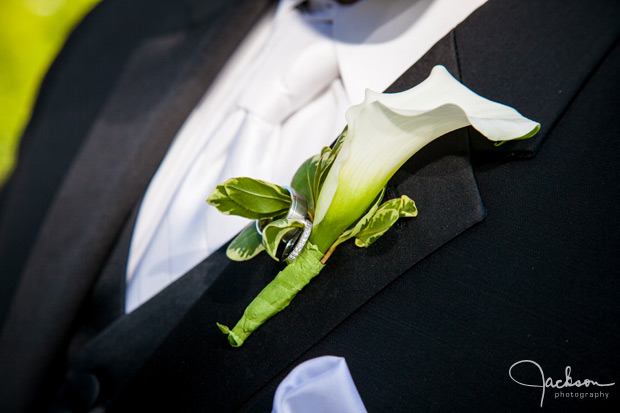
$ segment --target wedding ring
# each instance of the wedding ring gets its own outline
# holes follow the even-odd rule
[[[291,205],[287,214],[286,219],[298,222],[304,225],[303,229],[296,229],[286,234],[281,242],[285,244],[279,260],[284,260],[288,258],[291,261],[295,259],[301,251],[308,240],[312,229],[312,223],[307,217],[307,203],[305,198],[291,187],[284,186],[291,196]],[[255,220],[256,231],[263,237],[263,230],[265,226],[274,219]]]
[[[304,225],[304,229],[296,244],[293,249],[288,256],[283,258],[284,259],[289,258],[287,259],[291,261],[295,260],[307,242],[309,238],[313,226],[312,222],[305,218],[302,222]]]
[[[307,213],[307,204],[306,200],[304,196],[300,194],[292,188],[287,186],[283,187],[290,193],[291,197],[291,206],[287,215],[287,219],[291,220],[300,221],[306,219]]]

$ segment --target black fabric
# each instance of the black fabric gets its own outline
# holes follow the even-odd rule
[[[0,339],[0,363],[3,367],[0,401],[4,410],[23,409],[34,402],[44,403],[54,390],[47,380],[47,394],[34,400],[30,393],[46,380],[44,376],[57,376],[62,369],[63,352],[77,314],[110,252],[123,224],[139,200],[176,132],[241,39],[265,8],[265,2],[241,1],[237,3],[228,2],[199,25],[186,13],[186,5],[165,2],[161,12],[167,15],[162,24],[169,18],[176,22],[175,30],[152,33],[144,40],[133,45],[125,69],[89,130],[81,132],[83,141],[54,195],[31,247],[20,253],[19,260],[30,257],[22,272],[11,310],[8,314]],[[29,210],[29,199],[17,215],[18,219],[37,221],[39,207]],[[38,185],[22,182],[17,187],[17,199],[35,189]],[[3,239],[10,240],[21,232],[21,226],[10,226],[2,232]],[[7,294],[14,288],[13,275],[8,271],[2,285]],[[25,162],[24,173],[30,177],[40,175],[39,170]],[[123,5],[109,6],[122,16],[131,17],[131,13]],[[54,130],[44,129],[44,137],[56,143]],[[61,158],[58,165],[46,158],[48,162],[61,170],[67,166]],[[9,210],[3,218],[3,222],[15,222]],[[79,111],[79,101],[73,101],[72,107]],[[15,199],[12,191],[5,200]],[[54,95],[54,99],[62,99],[63,94]],[[115,21],[111,15],[106,21]]]
[[[227,263],[221,250],[131,316],[119,318],[71,355],[68,372],[61,364],[78,312],[104,266],[124,254],[110,254],[171,139],[218,69],[266,5],[257,1],[222,2],[189,0],[178,6],[163,0],[148,6],[132,6],[106,0],[76,33],[48,78],[25,142],[19,167],[2,197],[0,232],[3,294],[10,297],[16,276],[23,279],[0,341],[0,411],[23,411],[36,399],[42,410],[55,387],[43,378],[44,374],[67,377],[58,408],[86,409],[93,404],[116,411],[170,410],[177,411],[267,411],[276,385],[298,362],[324,354],[344,355],[369,411],[528,411],[538,408],[541,391],[520,386],[507,376],[510,365],[525,358],[538,361],[548,375],[561,380],[566,364],[573,367],[573,378],[615,382],[619,371],[618,276],[616,256],[620,246],[615,206],[620,198],[617,133],[619,51],[611,52],[619,37],[620,4],[615,1],[490,1],[443,40],[391,87],[391,91],[406,89],[423,79],[434,64],[442,64],[478,93],[518,108],[523,114],[544,123],[539,139],[496,147],[482,146],[471,127],[445,136],[419,154],[390,182],[390,196],[407,193],[419,204],[420,217],[399,224],[367,251],[343,244],[318,278],[297,297],[291,306],[256,332],[241,349],[229,348],[213,322],[234,323],[249,300],[278,271],[278,265],[264,256],[245,264]],[[81,58],[93,55],[85,33],[110,33],[120,15],[126,16],[113,39],[119,43],[123,33],[141,33],[138,40],[119,47],[120,56],[101,86],[90,85],[96,77],[82,76],[93,94],[91,105],[83,105],[84,123],[69,135],[65,153],[50,108],[66,108],[78,117],[85,97],[67,88]],[[548,388],[544,408],[559,411],[612,409],[618,393],[610,387],[610,400],[555,399]],[[140,8],[159,10],[161,21],[141,24]],[[496,162],[497,157],[530,157],[539,154],[528,162]],[[468,144],[475,156],[478,190],[468,159]],[[40,188],[41,198],[31,197]]]
[[[11,179],[2,190],[2,203],[0,207],[0,272],[2,279],[0,286],[0,326],[3,321],[20,274],[48,209],[71,163],[101,110],[136,47],[147,38],[179,30],[185,23],[186,8],[180,3],[158,0],[150,1],[116,2],[106,1],[96,7],[95,11],[88,15],[71,36],[46,76],[39,93],[32,117],[21,141],[17,166]]]
[[[126,222],[120,236],[114,243],[115,245],[101,272],[88,295],[83,306],[74,322],[74,330],[71,334],[71,339],[68,352],[69,356],[78,351],[98,334],[111,324],[123,316],[125,312],[126,269],[131,239],[137,216],[138,208],[136,207]]]
[[[130,179],[130,173],[136,173],[134,164],[137,155],[149,153],[150,168],[156,168],[159,156],[146,145],[153,131],[128,130],[133,139],[127,139],[122,128],[132,124],[115,118],[133,115],[123,106],[128,97],[120,95],[118,101],[110,103],[91,133],[96,136],[82,147],[48,213],[48,218],[40,231],[31,255],[38,258],[29,260],[16,293],[16,302],[8,316],[3,332],[3,356],[20,351],[29,358],[23,360],[14,356],[2,361],[7,372],[15,370],[27,380],[41,380],[38,375],[45,374],[65,340],[77,313],[116,237],[118,229],[127,218],[127,214],[144,184]],[[142,84],[134,79],[139,75],[128,70],[127,77],[119,83],[126,90],[140,91],[133,100],[131,108],[149,103],[162,100],[162,89],[151,87],[154,79]],[[146,65],[155,63],[149,58],[154,55],[162,58],[174,52],[177,35],[159,42],[152,48],[141,48],[131,66],[144,69]],[[40,331],[46,337],[45,341],[32,340],[25,335],[17,335],[25,328]],[[104,182],[96,177],[112,163],[116,167],[108,172]],[[128,155],[123,162],[119,157],[120,152]],[[74,245],[70,252],[66,250],[65,245]],[[31,307],[31,302],[38,302],[41,306]],[[147,168],[147,162],[141,162],[140,166]],[[140,102],[141,97],[151,98]]]
[[[77,375],[81,377],[95,376],[100,384],[98,391],[97,405],[104,406],[110,403],[150,356],[158,347],[189,309],[227,266],[229,262],[223,249],[208,258],[146,303],[128,315],[118,318],[71,354],[67,363],[66,377]],[[57,402],[59,406],[70,406],[79,395],[65,395],[61,393]],[[90,331],[94,331],[92,322],[83,324]]]

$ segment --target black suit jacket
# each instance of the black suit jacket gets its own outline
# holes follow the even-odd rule
[[[6,314],[0,344],[0,404],[7,412],[48,407],[87,410],[96,405],[118,411],[153,409],[183,411],[269,410],[275,386],[292,367],[309,358],[327,354],[345,356],[364,402],[371,411],[444,410],[530,410],[539,406],[541,389],[521,386],[509,378],[508,370],[517,360],[537,360],[547,376],[563,380],[565,366],[571,365],[573,380],[589,378],[604,383],[617,382],[619,359],[617,252],[620,246],[615,206],[620,198],[618,183],[618,67],[619,6],[614,1],[490,1],[442,40],[388,90],[404,90],[424,79],[435,64],[444,64],[456,77],[483,96],[510,105],[544,125],[535,139],[493,147],[470,128],[456,131],[433,143],[409,161],[389,184],[389,195],[409,194],[417,203],[421,215],[398,225],[368,250],[342,245],[323,271],[294,301],[292,305],[261,328],[239,349],[231,349],[214,322],[235,323],[247,304],[280,268],[265,256],[246,263],[229,263],[220,250],[133,314],[122,317],[123,274],[136,206],[174,135],[235,46],[268,5],[264,1],[120,3],[107,0],[100,5],[76,31],[48,75],[22,145],[20,163],[1,200],[0,262]],[[615,386],[597,389],[610,393],[607,400],[561,397],[548,388],[544,407],[557,410],[610,409],[618,398]],[[536,383],[541,373],[525,367],[517,372],[522,381]]]

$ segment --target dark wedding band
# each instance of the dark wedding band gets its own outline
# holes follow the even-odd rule
[[[312,223],[307,217],[307,203],[304,197],[292,188],[287,186],[284,186],[291,196],[291,206],[287,214],[286,219],[301,223],[305,226],[303,230],[299,229],[292,231],[283,238],[284,248],[280,258],[282,261],[288,258],[291,262],[296,258],[301,251],[308,240],[312,229]],[[272,220],[256,220],[255,225],[258,233],[263,237],[263,228]]]

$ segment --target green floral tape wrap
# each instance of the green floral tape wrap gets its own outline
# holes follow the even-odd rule
[[[228,336],[228,340],[231,346],[236,347],[242,346],[245,340],[258,328],[270,318],[287,307],[296,295],[323,269],[324,265],[319,262],[324,255],[313,244],[307,243],[301,253],[294,261],[290,262],[286,268],[278,273],[274,280],[270,282],[246,308],[242,317],[232,330],[225,326],[218,323],[219,329]]]

